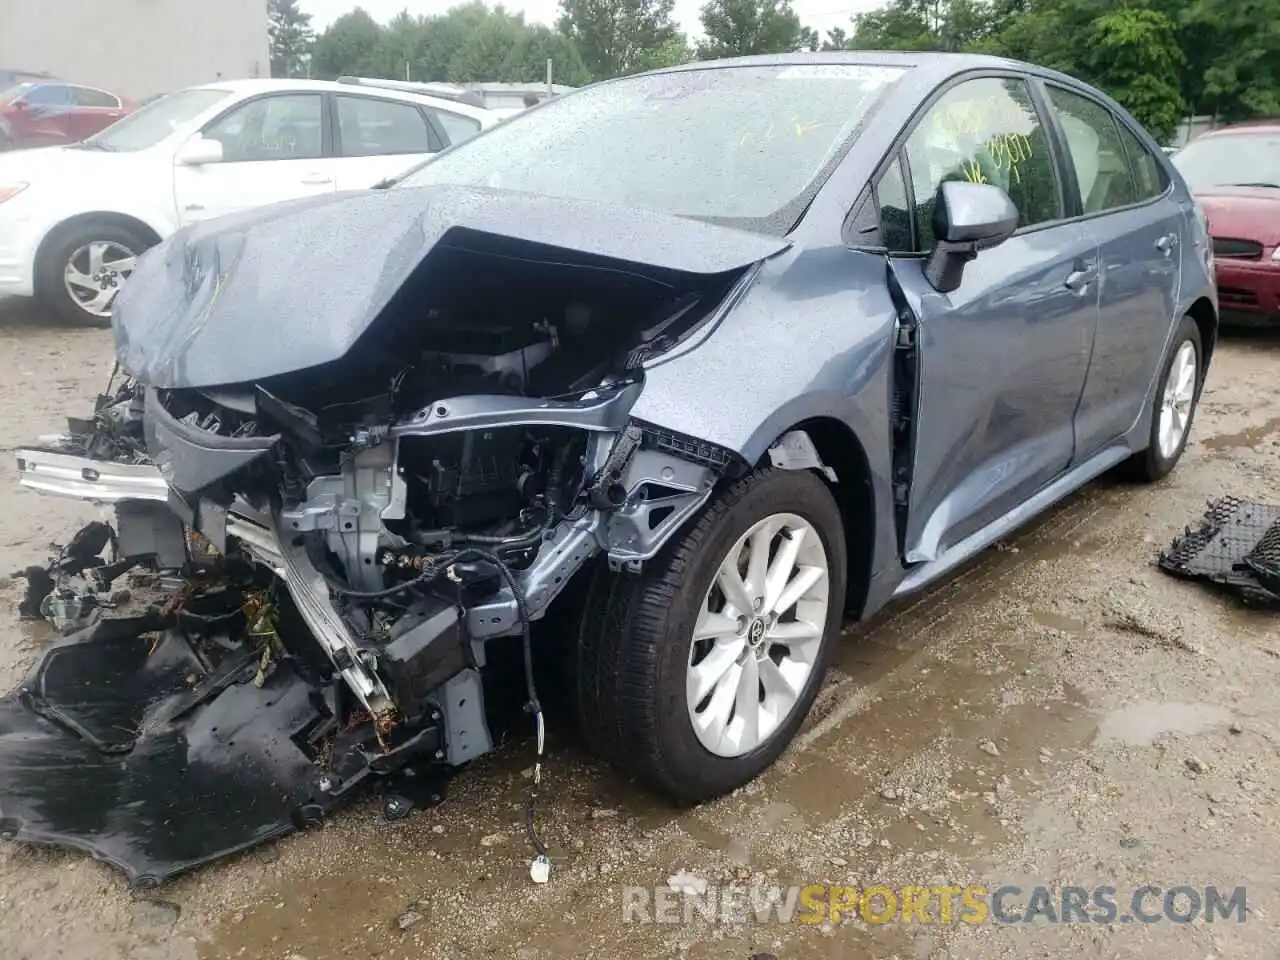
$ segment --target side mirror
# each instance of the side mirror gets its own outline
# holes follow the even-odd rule
[[[182,165],[195,166],[218,163],[223,160],[223,147],[220,141],[196,135],[187,141],[179,150],[175,159],[178,164]]]
[[[996,246],[1008,239],[1017,228],[1019,218],[1017,209],[1003,189],[989,184],[956,181],[942,183],[937,192],[933,217],[934,232],[937,242],[925,265],[925,275],[932,286],[941,293],[950,293],[960,286],[965,265],[976,257],[979,251]]]

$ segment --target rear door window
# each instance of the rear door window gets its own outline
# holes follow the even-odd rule
[[[1049,95],[1065,137],[1081,200],[1083,213],[1094,214],[1135,204],[1141,199],[1121,136],[1121,129],[1110,110],[1093,100],[1056,86],[1048,85]]]
[[[118,98],[111,94],[94,88],[82,87],[71,87],[70,89],[75,103],[80,106],[98,108],[118,108],[120,104]]]
[[[430,131],[425,117],[419,108],[413,104],[367,97],[341,96],[336,96],[342,157],[357,157],[402,154],[420,154],[432,152]]]
[[[451,146],[462,142],[475,136],[481,132],[481,125],[479,121],[463,115],[439,109],[432,109],[433,116],[443,130],[448,140],[447,146]]]

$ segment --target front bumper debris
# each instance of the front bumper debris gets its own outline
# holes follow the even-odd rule
[[[315,823],[347,795],[322,793],[314,757],[333,724],[321,687],[284,662],[260,686],[253,682],[260,663],[253,650],[229,644],[226,633],[210,635],[208,644],[194,645],[177,625],[146,616],[119,620],[104,619],[50,649],[18,691],[0,701],[0,832],[13,839],[78,848],[119,868],[137,885],[154,885],[188,869]]]
[[[151,464],[125,464],[93,459],[60,451],[58,447],[66,437],[45,438],[48,443],[37,447],[20,448],[15,451],[20,486],[39,492],[102,504],[115,504],[132,500],[166,502],[169,497],[168,487],[158,468]]]
[[[1158,560],[1160,567],[1172,575],[1211,582],[1237,593],[1246,603],[1258,605],[1280,605],[1280,506],[1252,503],[1228,496],[1210,503],[1198,529],[1188,528],[1183,536],[1175,539]]]

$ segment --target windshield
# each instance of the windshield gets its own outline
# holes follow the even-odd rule
[[[1193,190],[1225,186],[1255,186],[1280,188],[1280,134],[1269,132],[1243,132],[1205,137],[1193,141],[1173,157],[1172,161]]]
[[[116,152],[129,152],[150,148],[190,122],[208,109],[231,95],[229,91],[213,88],[195,88],[167,95],[143,106],[85,141],[82,146]]]
[[[617,203],[780,234],[788,231],[839,160],[881,93],[904,72],[900,67],[812,64],[698,69],[627,78],[588,87],[511,118],[406,174],[403,186],[446,184],[486,187],[583,200]]]

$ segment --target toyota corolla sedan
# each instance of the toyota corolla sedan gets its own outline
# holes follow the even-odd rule
[[[1157,143],[1112,99],[1070,77],[1005,59],[927,54],[818,53],[703,63],[592,85],[510,119],[378,189],[302,199],[185,227],[144,255],[115,306],[115,346],[125,375],[68,434],[18,451],[21,481],[27,488],[116,504],[120,555],[185,570],[193,543],[225,565],[219,577],[191,575],[170,607],[190,610],[149,661],[130,633],[163,629],[155,618],[62,646],[0,713],[0,820],[18,835],[84,848],[152,880],[316,820],[364,784],[410,772],[430,782],[493,748],[493,717],[505,705],[542,719],[531,663],[532,626],[554,609],[573,639],[566,669],[582,728],[594,749],[654,788],[689,802],[722,795],[761,774],[794,738],[823,682],[844,618],[868,618],[891,600],[922,589],[1097,476],[1116,467],[1145,482],[1164,478],[1183,454],[1219,327],[1205,218]],[[505,662],[527,685],[516,695],[489,680]],[[84,739],[86,728],[109,732],[110,752]]]

